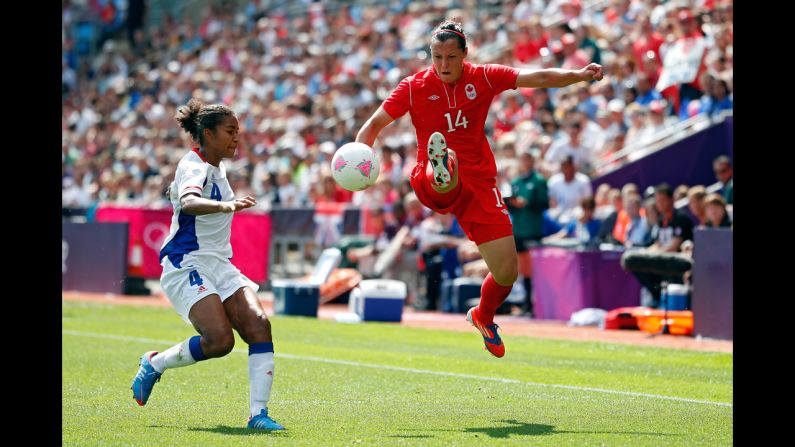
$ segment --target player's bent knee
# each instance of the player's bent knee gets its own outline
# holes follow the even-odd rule
[[[506,286],[512,285],[518,278],[518,271],[515,265],[513,268],[508,268],[492,274],[496,282],[501,285]]]
[[[233,349],[235,344],[235,340],[233,335],[230,331],[230,334],[224,338],[218,347],[218,356],[224,356],[230,353]]]
[[[215,334],[211,336],[204,336],[207,341],[208,346],[205,355],[208,357],[213,358],[222,357],[228,354],[233,350],[235,343],[235,339],[233,333],[230,331],[223,333]]]

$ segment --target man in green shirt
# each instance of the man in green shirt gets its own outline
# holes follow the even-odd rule
[[[542,237],[543,213],[549,206],[547,180],[534,169],[536,154],[529,151],[524,151],[519,155],[520,163],[519,176],[511,181],[512,194],[506,201],[513,225],[513,229],[518,257],[520,273],[523,277],[523,283],[526,293],[523,311],[531,315],[533,311],[532,294],[532,268],[529,248],[540,243]]]

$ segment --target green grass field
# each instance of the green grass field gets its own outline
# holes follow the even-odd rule
[[[148,350],[161,350],[194,334],[172,309],[81,303],[63,301],[63,446],[79,446],[424,445],[643,446],[733,445],[732,355],[592,342],[562,341],[503,335],[507,350],[506,358],[496,360],[483,350],[481,337],[474,330],[470,333],[407,328],[396,325],[372,323],[352,325],[306,318],[276,316],[272,318],[276,353],[275,381],[269,407],[271,416],[289,430],[276,433],[253,433],[244,428],[248,415],[247,346],[238,338],[234,352],[223,358],[165,372],[145,407],[138,407],[129,388],[141,354]]]

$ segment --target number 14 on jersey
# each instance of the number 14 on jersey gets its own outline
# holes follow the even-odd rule
[[[460,127],[467,128],[468,122],[466,118],[462,116],[462,111],[458,109],[455,123],[455,127]],[[448,132],[452,132],[456,130],[453,126],[453,123],[451,117],[451,115],[448,111],[445,115],[448,125]]]

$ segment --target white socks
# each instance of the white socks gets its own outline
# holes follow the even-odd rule
[[[161,373],[167,369],[188,366],[196,363],[196,361],[191,354],[189,345],[191,338],[169,348],[168,349],[153,356],[150,361],[155,370]]]
[[[272,352],[265,352],[249,354],[249,361],[250,399],[250,411],[252,417],[258,415],[262,409],[266,408],[270,397],[273,380],[274,370],[274,353]]]
[[[257,415],[266,408],[270,397],[274,374],[274,355],[272,342],[250,344],[248,362],[250,386],[250,411],[252,417]],[[188,366],[206,358],[199,344],[200,336],[194,336],[153,356],[150,361],[155,370],[161,373],[167,369]]]

